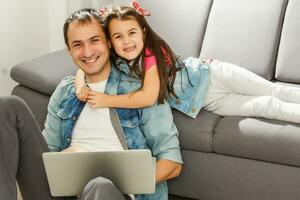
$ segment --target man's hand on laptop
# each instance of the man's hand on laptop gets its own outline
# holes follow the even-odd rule
[[[62,152],[88,152],[88,150],[78,145],[74,145],[72,146],[71,146],[63,150]]]

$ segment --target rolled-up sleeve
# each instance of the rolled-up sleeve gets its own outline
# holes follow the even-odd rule
[[[179,163],[183,163],[182,158],[180,151],[179,141],[178,136],[179,136],[178,131],[173,121],[173,116],[169,105],[166,102],[165,104],[155,105],[151,107],[143,109],[142,116],[141,127],[140,127],[146,138],[148,144],[154,156],[158,159],[164,159],[173,161]]]

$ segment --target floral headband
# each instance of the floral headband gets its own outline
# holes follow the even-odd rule
[[[144,9],[140,6],[140,3],[134,0],[130,3],[131,5],[136,11],[138,13],[142,16],[149,16],[151,15],[150,12]],[[103,7],[99,9],[99,15],[105,17],[107,13],[107,11],[108,13],[110,9],[105,7]]]
[[[132,7],[135,8],[138,13],[142,16],[149,16],[151,15],[150,12],[144,9],[140,6],[140,3],[134,0],[131,2]]]

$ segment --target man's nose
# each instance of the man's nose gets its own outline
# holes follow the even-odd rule
[[[91,57],[93,54],[93,49],[91,45],[85,45],[83,49],[83,55],[86,57]]]

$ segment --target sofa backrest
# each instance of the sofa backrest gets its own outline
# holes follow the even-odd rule
[[[278,54],[275,77],[278,81],[287,82],[300,83],[300,53],[299,55],[300,49],[300,0],[289,0],[284,21],[281,38]]]
[[[156,0],[140,0],[142,6],[147,10],[151,11],[151,16],[146,18],[149,23],[154,30],[164,39],[165,39],[174,51],[183,58],[186,58],[191,56],[198,57],[200,52],[205,31],[206,25],[212,2],[212,0],[174,0],[170,1]]]
[[[239,65],[269,80],[274,79],[275,69],[282,28],[288,0],[191,0],[187,1],[179,0],[168,1],[154,0],[141,0],[142,6],[151,11],[152,16],[147,19],[155,31],[159,33],[170,45],[174,50],[178,54],[185,58],[191,56],[203,58],[214,58]],[[276,71],[276,78],[289,81],[297,79],[297,75],[292,72],[287,72],[285,64],[290,61],[284,57],[279,57],[280,61],[277,65],[279,67]],[[295,0],[290,0],[291,8],[287,7],[290,13],[287,17],[292,18],[300,15],[297,13],[299,1]],[[288,41],[295,28],[294,25],[285,25],[286,32],[283,39]],[[281,45],[281,52],[288,53],[286,45],[294,45],[295,38],[290,40],[291,44]],[[291,20],[291,24],[296,23]],[[292,48],[288,51],[293,51]]]
[[[209,17],[204,39],[200,58],[214,58],[239,65],[246,68],[267,79],[271,80],[274,76],[274,68],[276,61],[277,52],[285,10],[287,2],[286,0],[214,0]]]

